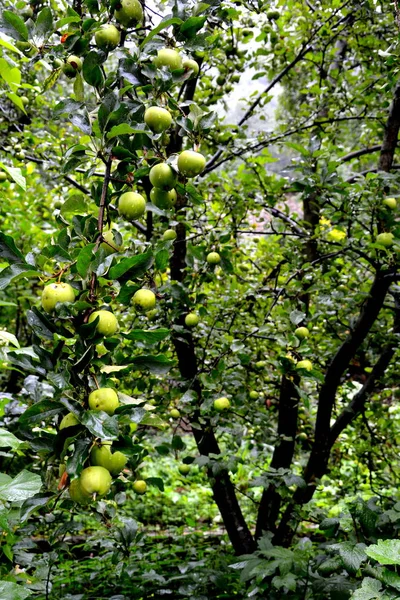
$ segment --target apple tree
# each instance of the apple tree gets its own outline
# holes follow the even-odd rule
[[[373,0],[260,2],[251,1],[161,2],[74,0],[61,5],[8,3],[1,14],[1,187],[0,280],[2,316],[2,374],[5,445],[21,452],[15,463],[32,483],[33,498],[19,497],[30,510],[93,510],[131,485],[138,495],[154,485],[162,496],[163,478],[142,478],[140,468],[155,429],[172,426],[170,450],[184,450],[183,432],[191,432],[197,447],[197,456],[186,456],[178,469],[189,478],[192,463],[204,469],[235,553],[251,555],[255,550],[288,552],[298,530],[304,534],[323,516],[317,501],[325,497],[331,473],[338,498],[347,454],[361,461],[362,479],[353,468],[348,476],[352,486],[364,485],[367,496],[377,486],[389,497],[394,492],[398,465],[396,428],[389,421],[396,382],[394,361],[399,336],[397,180],[395,156],[400,123],[397,55],[400,17],[396,8]],[[283,581],[272,577],[276,564],[254,584],[254,595],[292,590],[295,598],[305,597],[308,579],[295,573]],[[12,539],[7,558],[12,561]],[[39,495],[38,473],[43,484]]]

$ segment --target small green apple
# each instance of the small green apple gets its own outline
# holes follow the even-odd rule
[[[147,485],[145,481],[143,480],[136,480],[133,484],[133,489],[137,494],[142,495],[146,492],[147,488]]]
[[[146,207],[146,201],[144,197],[140,194],[135,192],[124,192],[120,197],[118,203],[118,210],[120,215],[126,219],[131,221],[140,217],[144,214]]]
[[[178,166],[179,172],[185,176],[190,178],[194,177],[198,175],[204,171],[206,165],[206,161],[205,157],[201,153],[190,150],[186,150],[181,153],[178,158]]]
[[[105,468],[110,471],[111,449],[111,442],[104,442],[100,445],[94,445],[90,453],[90,462],[92,466],[101,466]]]
[[[150,290],[146,289],[141,289],[136,291],[133,297],[133,303],[135,307],[139,309],[144,311],[148,311],[155,308],[156,302],[156,297],[154,293]]]
[[[159,68],[164,66],[169,68],[172,70],[176,70],[182,68],[182,59],[179,53],[175,50],[169,48],[159,49],[157,55],[154,59],[154,64]]]
[[[266,365],[266,361],[260,360],[262,361],[258,361],[255,363],[255,367],[258,369],[264,368]]]
[[[100,497],[105,495],[109,492],[111,485],[111,476],[108,470],[101,466],[92,466],[84,469],[81,474],[80,479],[80,484],[81,488],[86,495],[98,494]]]
[[[70,284],[64,283],[51,283],[45,287],[42,293],[41,303],[43,308],[46,312],[52,312],[58,302],[59,303],[74,302],[75,298],[74,290]]]
[[[172,116],[170,112],[166,109],[154,106],[149,108],[145,111],[144,118],[145,123],[153,132],[157,133],[161,133],[167,130],[171,126],[172,122]]]
[[[175,419],[180,419],[181,415],[179,410],[175,408],[172,408],[169,413],[172,418]]]
[[[312,371],[313,367],[312,363],[310,360],[304,359],[306,360],[302,360],[296,363],[296,369],[302,369],[308,371]]]
[[[190,472],[191,468],[190,465],[184,463],[180,465],[179,465],[178,469],[180,474],[182,475],[186,475]]]
[[[78,503],[83,505],[88,504],[91,500],[91,495],[85,493],[81,486],[80,477],[72,481],[69,486],[69,493],[71,500]]]
[[[71,427],[78,425],[79,425],[79,421],[73,413],[68,413],[68,414],[64,416],[60,423],[59,427],[60,431],[66,428]]]
[[[221,412],[225,410],[230,408],[230,402],[228,398],[226,397],[222,397],[217,399],[214,401],[214,408],[219,412]]]
[[[153,187],[150,193],[150,198],[152,203],[159,208],[166,209],[170,208],[176,203],[177,197],[177,193],[175,189],[169,190],[171,191],[166,191],[156,187]]]
[[[120,41],[120,32],[114,25],[110,24],[104,24],[95,34],[95,42],[99,49],[106,51],[109,51],[114,49],[119,45]]]
[[[8,174],[4,171],[0,171],[0,182],[3,182],[7,180],[8,178]]]
[[[112,452],[109,464],[109,470],[111,474],[115,477],[119,475],[126,465],[127,461],[127,457],[120,451],[117,451],[113,453]]]
[[[188,327],[193,327],[197,326],[200,320],[198,315],[195,313],[188,313],[185,318],[185,325]]]
[[[199,66],[197,62],[195,60],[191,59],[185,59],[182,63],[182,67],[187,71],[191,70],[192,71],[191,78],[193,78],[197,76],[199,72]]]
[[[377,243],[388,248],[392,246],[393,244],[394,235],[388,232],[384,232],[377,235],[376,240]]]
[[[391,209],[395,209],[397,205],[397,202],[395,198],[392,197],[386,198],[382,202]]]
[[[114,15],[116,20],[125,27],[127,28],[142,22],[143,20],[143,9],[139,1],[140,0],[121,0],[116,4],[116,9]]]
[[[123,243],[119,244],[116,239],[116,234],[117,230],[111,229],[101,233],[104,241],[99,245],[103,249],[107,256],[117,252],[122,252],[124,249]]]
[[[71,78],[75,77],[77,73],[81,71],[82,67],[82,60],[79,56],[72,55],[67,58],[67,59],[64,65],[63,66],[63,71],[66,76],[70,78]]]
[[[113,313],[107,310],[99,310],[93,312],[90,316],[88,322],[91,323],[96,320],[97,317],[100,317],[96,327],[96,330],[98,333],[107,337],[111,336],[118,331],[118,323],[117,319]]]
[[[258,399],[259,395],[259,393],[257,391],[253,390],[252,389],[249,393],[249,397],[254,400]]]
[[[221,258],[218,252],[211,252],[207,255],[206,259],[207,263],[212,265],[216,265],[220,263],[221,262]]]
[[[171,229],[167,229],[163,234],[162,239],[165,241],[172,241],[176,240],[177,236],[177,234],[175,230]]]
[[[97,410],[106,412],[110,416],[114,414],[115,411],[119,404],[118,396],[114,389],[110,388],[100,388],[90,393],[88,400],[89,408],[92,410]]]
[[[160,163],[153,166],[150,171],[149,176],[150,181],[153,186],[162,190],[172,190],[176,182],[176,177],[175,173],[169,164],[165,163]]]
[[[157,317],[158,313],[157,309],[153,309],[151,310],[146,312],[146,316],[149,320],[150,321],[154,321]]]
[[[308,337],[309,335],[309,330],[306,328],[308,327],[298,327],[294,332],[297,338],[298,337],[300,339],[304,339]]]

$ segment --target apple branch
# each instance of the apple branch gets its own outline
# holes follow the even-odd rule
[[[103,183],[100,202],[99,208],[98,223],[98,230],[102,236],[104,220],[104,215],[106,204],[107,195],[112,165],[112,156],[110,155],[106,162],[106,166]]]

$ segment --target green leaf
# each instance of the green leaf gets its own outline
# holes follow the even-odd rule
[[[90,85],[96,88],[101,88],[104,84],[104,78],[103,73],[99,65],[101,65],[104,61],[104,53],[99,53],[93,50],[85,56],[82,67],[82,74],[85,81]]]
[[[159,355],[143,355],[135,357],[130,363],[133,367],[140,369],[148,369],[152,372],[158,374],[162,374],[168,372],[176,364],[174,360],[169,360],[165,355],[161,354]]]
[[[25,41],[27,41],[29,37],[28,29],[23,20],[19,16],[12,12],[8,10],[4,10],[2,14],[2,20],[0,23],[0,30],[2,31],[14,39]]]
[[[61,215],[68,219],[69,218],[74,215],[84,215],[88,210],[88,201],[86,197],[79,194],[75,194],[66,200],[63,204],[60,210]]]
[[[14,264],[4,269],[0,273],[0,290],[4,289],[15,279],[22,277],[39,277],[40,275],[39,271],[34,271],[29,265],[25,264]]]
[[[0,168],[1,168],[8,173],[12,180],[20,187],[25,191],[26,191],[26,181],[25,177],[21,174],[21,169],[19,168],[10,167],[1,162],[0,163]]]
[[[361,588],[355,591],[350,598],[350,600],[374,600],[378,599],[383,598],[383,594],[381,593],[382,585],[380,582],[375,579],[367,577],[363,580]]]
[[[169,261],[169,254],[168,250],[164,249],[158,251],[155,256],[155,266],[157,270],[164,271],[164,270],[167,266]]]
[[[22,586],[12,582],[4,581],[0,581],[0,598],[3,600],[25,600],[32,595],[33,592],[30,590],[22,587]]]
[[[10,263],[19,263],[24,262],[24,258],[21,252],[18,250],[12,237],[4,234],[0,232],[0,257],[1,259]]]
[[[0,484],[0,498],[5,501],[12,502],[20,502],[26,500],[39,492],[42,486],[42,481],[39,475],[34,474],[26,470],[22,470],[12,481],[6,483]]]
[[[290,314],[290,320],[294,325],[298,325],[306,318],[306,314],[302,312],[297,310],[293,310]]]
[[[133,330],[129,332],[130,333],[123,336],[128,339],[147,343],[148,344],[155,344],[167,338],[170,334],[170,330],[161,328],[161,329],[147,331],[145,330]]]
[[[19,418],[19,423],[23,425],[36,422],[41,421],[54,416],[65,410],[64,406],[59,402],[52,400],[43,400],[38,402],[37,402],[27,409]]]
[[[180,32],[188,39],[193,39],[196,35],[199,30],[203,27],[207,19],[207,16],[200,17],[192,16],[182,24],[180,28]]]
[[[162,492],[164,491],[164,483],[162,479],[158,477],[148,477],[150,478],[146,478],[146,482],[148,485],[156,487]]]
[[[1,38],[1,35],[0,38],[0,46],[2,46],[11,51],[16,53],[20,55],[22,55],[22,52],[11,43]]]
[[[48,7],[44,7],[39,13],[35,22],[34,36],[40,37],[40,42],[43,43],[43,42],[53,30],[53,19],[51,9]]]
[[[9,447],[13,450],[15,450],[19,448],[24,442],[23,442],[17,438],[14,434],[3,428],[0,428],[0,447]]]
[[[58,68],[58,69],[53,70],[51,74],[46,78],[43,84],[42,91],[43,92],[44,92],[52,88],[55,84],[59,78],[62,73],[62,68]]]
[[[143,41],[141,45],[140,44],[140,49],[144,49],[142,48],[150,41],[161,31],[171,26],[172,25],[178,25],[182,24],[182,20],[178,18],[170,18],[160,22],[159,25],[152,30]]]
[[[81,423],[94,435],[103,439],[110,440],[114,440],[118,438],[118,423],[115,417],[111,417],[106,413],[102,411],[98,411],[86,410],[81,417]]]
[[[41,313],[33,306],[33,309],[27,311],[27,321],[30,326],[33,330],[36,335],[43,338],[48,339],[53,339],[53,335],[56,330],[53,324]]]
[[[296,584],[297,578],[295,574],[291,573],[287,573],[282,576],[275,576],[272,580],[272,584],[276,589],[280,589],[285,588],[292,591],[296,591]]]
[[[371,558],[372,558],[378,562],[382,565],[400,565],[400,540],[393,539],[395,540],[378,540],[377,544],[372,545],[365,549],[365,553]]]
[[[24,113],[26,114],[25,106],[24,105],[22,101],[20,96],[19,96],[14,92],[10,92],[12,93],[8,93],[7,96],[14,104],[19,109]]]
[[[74,95],[77,101],[84,101],[84,88],[83,81],[81,73],[77,73],[75,77],[73,89],[74,89]]]
[[[129,258],[125,258],[111,268],[109,272],[109,279],[118,279],[124,275],[126,279],[138,276],[146,272],[152,264],[154,259],[151,251],[134,256]]]
[[[107,135],[107,139],[111,139],[115,137],[123,135],[138,134],[149,134],[152,132],[141,129],[137,127],[135,128],[126,123],[121,123],[121,124],[113,126],[110,131]]]
[[[84,247],[79,253],[76,266],[78,271],[79,275],[83,278],[87,277],[88,271],[89,266],[94,257],[93,251],[96,245],[95,242]]]
[[[355,575],[361,566],[362,562],[366,561],[365,546],[364,544],[355,544],[355,545],[350,542],[347,542],[339,544],[339,554],[343,562],[343,566],[350,575]]]

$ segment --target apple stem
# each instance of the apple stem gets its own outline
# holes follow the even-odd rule
[[[95,375],[93,373],[92,376],[95,382],[97,389],[100,389],[100,387],[97,379]]]

